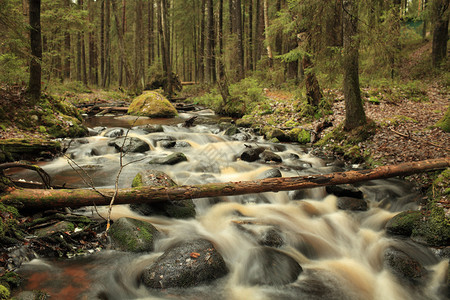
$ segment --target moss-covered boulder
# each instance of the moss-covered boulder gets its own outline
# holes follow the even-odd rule
[[[161,94],[155,91],[144,91],[143,94],[135,98],[130,105],[128,110],[128,114],[132,115],[149,117],[154,118],[168,118],[175,117],[177,114],[175,107]]]
[[[165,251],[163,255],[158,258],[154,263],[143,271],[141,279],[146,286],[150,288],[161,289],[172,288],[181,288],[195,286],[200,284],[207,283],[224,276],[228,273],[227,267],[221,255],[218,253],[213,244],[206,240],[195,240],[186,243],[178,244]]]
[[[10,293],[9,289],[2,285],[0,285],[0,300],[5,300],[10,299]]]
[[[385,229],[388,234],[396,235],[400,235],[409,237],[412,233],[414,227],[418,225],[422,215],[420,211],[405,211],[396,215],[387,222]]]
[[[157,215],[180,219],[194,218],[196,214],[195,206],[192,200],[183,200],[179,201],[167,201],[158,203],[146,204],[131,204],[130,208],[134,211],[142,215]],[[168,175],[161,171],[149,169],[138,173],[133,180],[132,187],[151,186],[160,186],[169,187],[177,185]]]
[[[149,223],[130,218],[123,217],[114,222],[111,226],[109,232],[112,242],[113,247],[118,250],[133,252],[138,252],[153,251],[154,247],[154,239],[159,236],[159,232],[154,226]]]

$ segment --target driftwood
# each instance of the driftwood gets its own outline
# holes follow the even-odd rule
[[[220,183],[213,183],[185,186],[163,187],[146,187],[119,189],[114,204],[150,203],[209,197],[239,195],[266,192],[272,192],[302,189],[341,184],[354,183],[364,181],[408,175],[450,167],[450,158],[436,159],[378,167],[374,169],[362,170],[356,170],[326,174],[295,177],[273,178],[251,181]],[[8,203],[21,202],[24,208],[31,209],[40,209],[64,207],[69,207],[73,208],[92,205],[109,205],[111,199],[105,195],[114,195],[115,189],[98,189],[103,195],[90,189],[56,190],[16,189],[0,197],[0,202]]]

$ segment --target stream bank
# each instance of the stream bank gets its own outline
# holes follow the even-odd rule
[[[433,213],[433,207],[438,206],[440,202],[443,198],[445,200],[448,196],[448,192],[446,188],[448,180],[448,176],[444,176],[440,179],[439,187],[440,193],[435,193],[435,196],[438,195],[439,201],[434,202],[435,206],[428,206],[424,205],[423,207],[428,209],[423,211],[423,216],[428,216],[428,214],[433,218],[440,220],[439,223],[446,222],[445,210],[442,216],[442,210],[437,210]],[[77,228],[83,229],[84,233],[86,228],[97,234],[102,232],[102,223],[100,222],[92,227],[87,226],[80,220],[74,220],[77,225],[73,225],[65,224],[67,225],[66,229],[61,232],[64,232],[74,230]],[[32,226],[23,219],[16,219],[21,218],[13,211],[9,211],[3,216],[2,214],[2,221],[8,220],[7,224],[13,224],[17,221],[10,221],[15,219],[17,220],[19,224],[23,224],[25,228],[35,229],[37,228]],[[88,253],[90,250],[97,251],[96,249],[101,249],[104,245],[98,240],[93,240],[93,244],[89,246],[90,242],[86,236],[80,239],[80,244],[76,247],[79,248],[84,244],[84,245],[88,244],[85,249]],[[65,214],[57,216],[62,212],[47,212],[42,216],[43,218],[50,217],[45,220],[58,220],[57,223],[67,221],[66,218],[70,218],[72,216]],[[72,251],[74,245],[69,244],[66,250],[57,248],[61,248],[56,241],[56,248],[52,250],[57,256],[61,255],[66,256],[67,255],[66,251],[72,247]],[[233,128],[232,123],[226,126]],[[45,255],[50,256],[51,251]],[[52,244],[48,242],[46,243],[51,246]],[[69,239],[69,235],[65,237]],[[38,215],[33,217],[38,218]],[[409,222],[413,224],[415,222]],[[34,221],[29,219],[28,219],[30,221]],[[436,187],[434,190],[436,191]],[[7,211],[6,209],[3,211]]]

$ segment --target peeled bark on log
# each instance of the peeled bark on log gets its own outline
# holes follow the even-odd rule
[[[251,181],[220,183],[214,183],[186,186],[162,187],[146,187],[119,189],[114,204],[150,203],[209,197],[239,195],[266,192],[272,192],[294,190],[341,184],[354,183],[364,181],[408,175],[450,167],[450,157],[429,160],[404,163],[396,165],[382,166],[374,169],[339,172],[328,174],[313,175],[296,177],[273,178]],[[15,189],[8,194],[1,196],[0,202],[8,203],[21,202],[24,209],[41,209],[67,207],[73,208],[92,205],[109,205],[110,198],[103,196],[91,189],[53,190],[23,189]],[[105,195],[114,195],[114,189],[97,189]]]

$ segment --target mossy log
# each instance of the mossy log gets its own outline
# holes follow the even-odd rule
[[[169,187],[160,187],[148,186],[133,188],[119,189],[114,204],[150,203],[209,197],[239,195],[266,192],[272,192],[294,190],[341,184],[345,184],[407,175],[450,167],[450,158],[435,159],[384,166],[378,167],[374,169],[360,170],[294,177],[269,178],[260,180],[220,183],[212,183],[196,185],[188,185]],[[0,203],[21,203],[22,208],[31,209],[41,209],[63,207],[69,207],[73,208],[92,205],[109,205],[111,198],[103,196],[115,194],[113,189],[98,189],[103,195],[91,189],[69,189],[53,190],[23,189],[16,189],[0,197]]]

